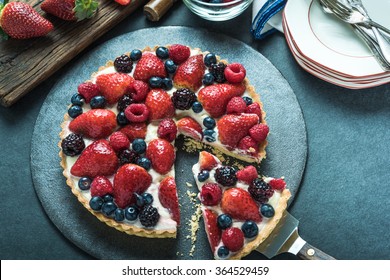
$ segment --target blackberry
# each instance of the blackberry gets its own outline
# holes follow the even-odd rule
[[[115,59],[114,63],[114,67],[116,70],[116,71],[124,73],[129,73],[132,71],[133,67],[133,63],[129,56],[124,54]]]
[[[249,185],[248,191],[254,199],[260,203],[264,203],[268,202],[268,199],[273,195],[274,191],[271,187],[271,186],[261,179],[260,178],[256,178],[256,180],[255,178],[250,186]]]
[[[222,83],[226,81],[225,74],[224,76],[224,71],[227,65],[222,62],[218,62],[220,63],[215,63],[210,65],[209,70],[209,72],[213,74],[216,83]]]
[[[123,150],[118,153],[118,157],[119,159],[120,165],[123,165],[129,163],[136,163],[139,157],[139,156],[135,151],[127,149],[126,149],[124,150]]]
[[[81,135],[72,133],[67,136],[67,137],[63,139],[61,145],[63,153],[68,156],[75,156],[81,154],[85,147],[85,144],[83,139]]]
[[[233,186],[236,184],[237,180],[236,173],[236,169],[230,166],[224,166],[217,168],[215,172],[215,178],[218,183],[224,186]]]
[[[118,101],[117,108],[119,112],[124,111],[130,104],[134,103],[134,101],[129,94],[124,94]]]
[[[154,227],[157,223],[160,217],[157,208],[154,207],[150,205],[148,205],[144,207],[139,214],[139,220],[142,225],[146,227]]]
[[[173,94],[172,98],[171,98],[175,108],[178,109],[183,110],[187,110],[191,108],[193,103],[198,100],[197,99],[195,93],[190,90],[187,88],[183,88],[176,90]]]

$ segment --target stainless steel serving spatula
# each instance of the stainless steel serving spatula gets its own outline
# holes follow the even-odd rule
[[[272,233],[256,250],[264,255],[269,258],[271,258],[279,254],[287,252],[297,255],[299,258],[307,260],[332,260],[336,259],[311,245],[310,245],[299,236],[298,231],[298,227],[299,221],[286,211],[285,211],[280,221]]]

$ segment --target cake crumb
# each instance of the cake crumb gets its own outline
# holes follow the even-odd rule
[[[193,185],[191,183],[187,182],[186,183],[187,187],[193,187]]]

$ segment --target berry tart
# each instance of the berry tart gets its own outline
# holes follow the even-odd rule
[[[67,182],[78,199],[93,215],[110,226],[129,234],[146,237],[175,237],[180,220],[179,204],[174,177],[175,148],[174,143],[177,135],[182,134],[197,141],[206,143],[226,154],[248,162],[260,162],[265,156],[266,139],[268,131],[262,104],[246,76],[246,71],[243,65],[222,60],[217,55],[182,45],[173,45],[133,50],[118,57],[93,73],[90,79],[79,85],[77,91],[70,99],[70,104],[62,125],[60,148],[61,162]]]
[[[217,157],[205,151],[201,151],[199,155],[199,162],[193,166],[193,172],[199,191],[199,198],[207,235],[211,249],[216,259],[240,259],[255,249],[267,238],[281,218],[287,206],[287,202],[291,195],[284,180],[280,178],[260,177],[255,167],[251,165],[239,170],[234,167],[221,164]]]

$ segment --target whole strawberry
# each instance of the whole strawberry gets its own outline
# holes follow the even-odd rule
[[[175,154],[174,147],[167,140],[158,138],[153,140],[149,143],[147,147],[146,154],[147,158],[151,161],[153,169],[159,173],[164,174],[168,173],[171,169],[174,163],[175,158]]]
[[[91,18],[96,11],[98,7],[98,1],[88,0],[45,0],[41,5],[41,9],[47,13],[51,14],[64,20],[71,21],[79,21],[84,19]]]
[[[6,3],[9,1],[4,1],[4,6],[0,5],[0,25],[2,30],[8,35],[13,38],[18,39],[27,39],[31,38],[44,36],[50,32],[53,28],[53,25],[34,10],[29,4],[20,2],[16,2]]]

